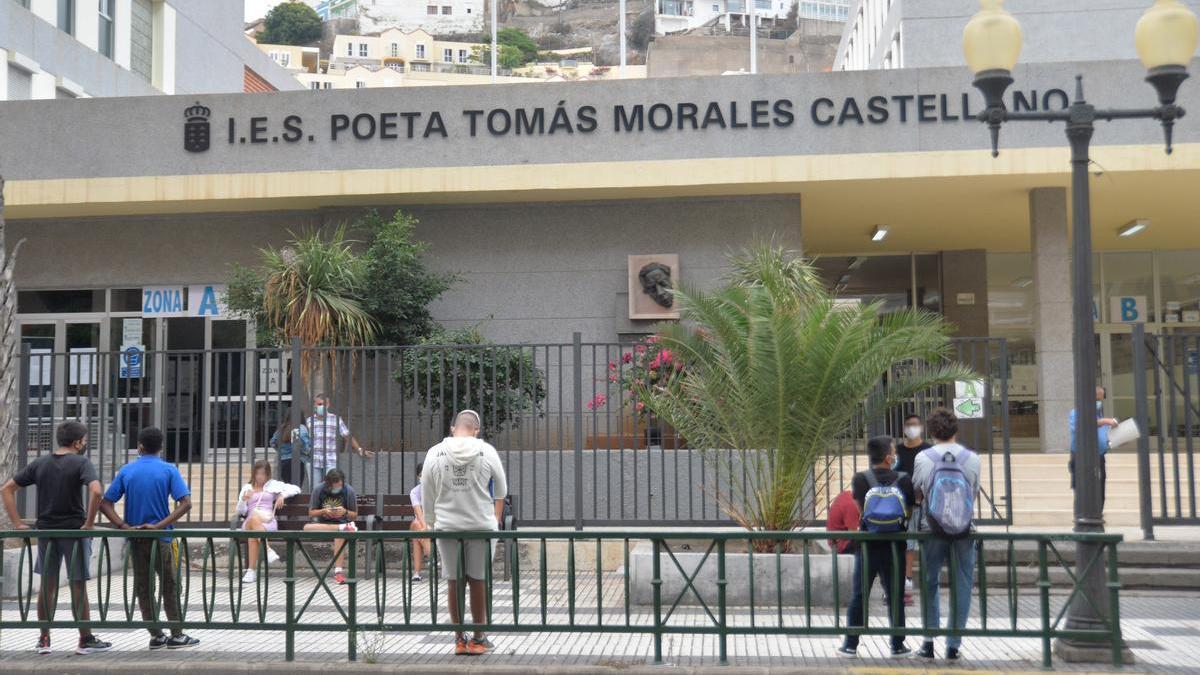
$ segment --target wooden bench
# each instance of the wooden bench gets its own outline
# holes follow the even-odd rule
[[[317,521],[309,513],[312,494],[302,493],[287,499],[282,506],[275,510],[277,530],[284,531],[303,530],[304,526]],[[376,527],[377,520],[376,497],[372,495],[357,496],[357,517],[354,524],[360,529],[372,529]],[[373,571],[373,563],[374,547],[368,544],[366,548],[366,564],[365,571]],[[237,544],[236,548],[245,566],[247,559],[245,549],[246,540],[234,540]],[[231,531],[241,529],[245,516],[235,515],[230,524]],[[231,554],[234,546],[230,546]]]

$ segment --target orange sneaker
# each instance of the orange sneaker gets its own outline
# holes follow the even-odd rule
[[[470,655],[470,653],[467,640],[461,637],[456,638],[455,649],[455,655]]]
[[[468,653],[471,655],[483,655],[491,651],[495,646],[485,637],[481,639],[477,638],[472,638],[467,645]]]

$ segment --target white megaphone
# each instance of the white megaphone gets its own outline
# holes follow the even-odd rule
[[[1109,431],[1108,438],[1110,448],[1116,448],[1127,443],[1137,440],[1140,436],[1140,431],[1135,420],[1131,418],[1125,420]]]

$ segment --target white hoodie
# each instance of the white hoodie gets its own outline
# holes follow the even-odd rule
[[[507,497],[506,476],[497,452],[490,444],[473,437],[448,437],[427,452],[422,471],[422,507],[429,525],[432,529],[449,531],[498,530],[494,508],[494,501]],[[489,494],[489,482],[494,489]]]

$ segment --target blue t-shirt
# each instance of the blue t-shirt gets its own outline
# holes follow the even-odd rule
[[[125,497],[124,520],[131,526],[156,523],[166,518],[171,512],[168,497],[177,501],[191,494],[176,465],[165,462],[156,455],[142,455],[138,459],[123,466],[114,478],[103,498],[114,503]],[[163,541],[169,541],[170,537],[164,537]]]

